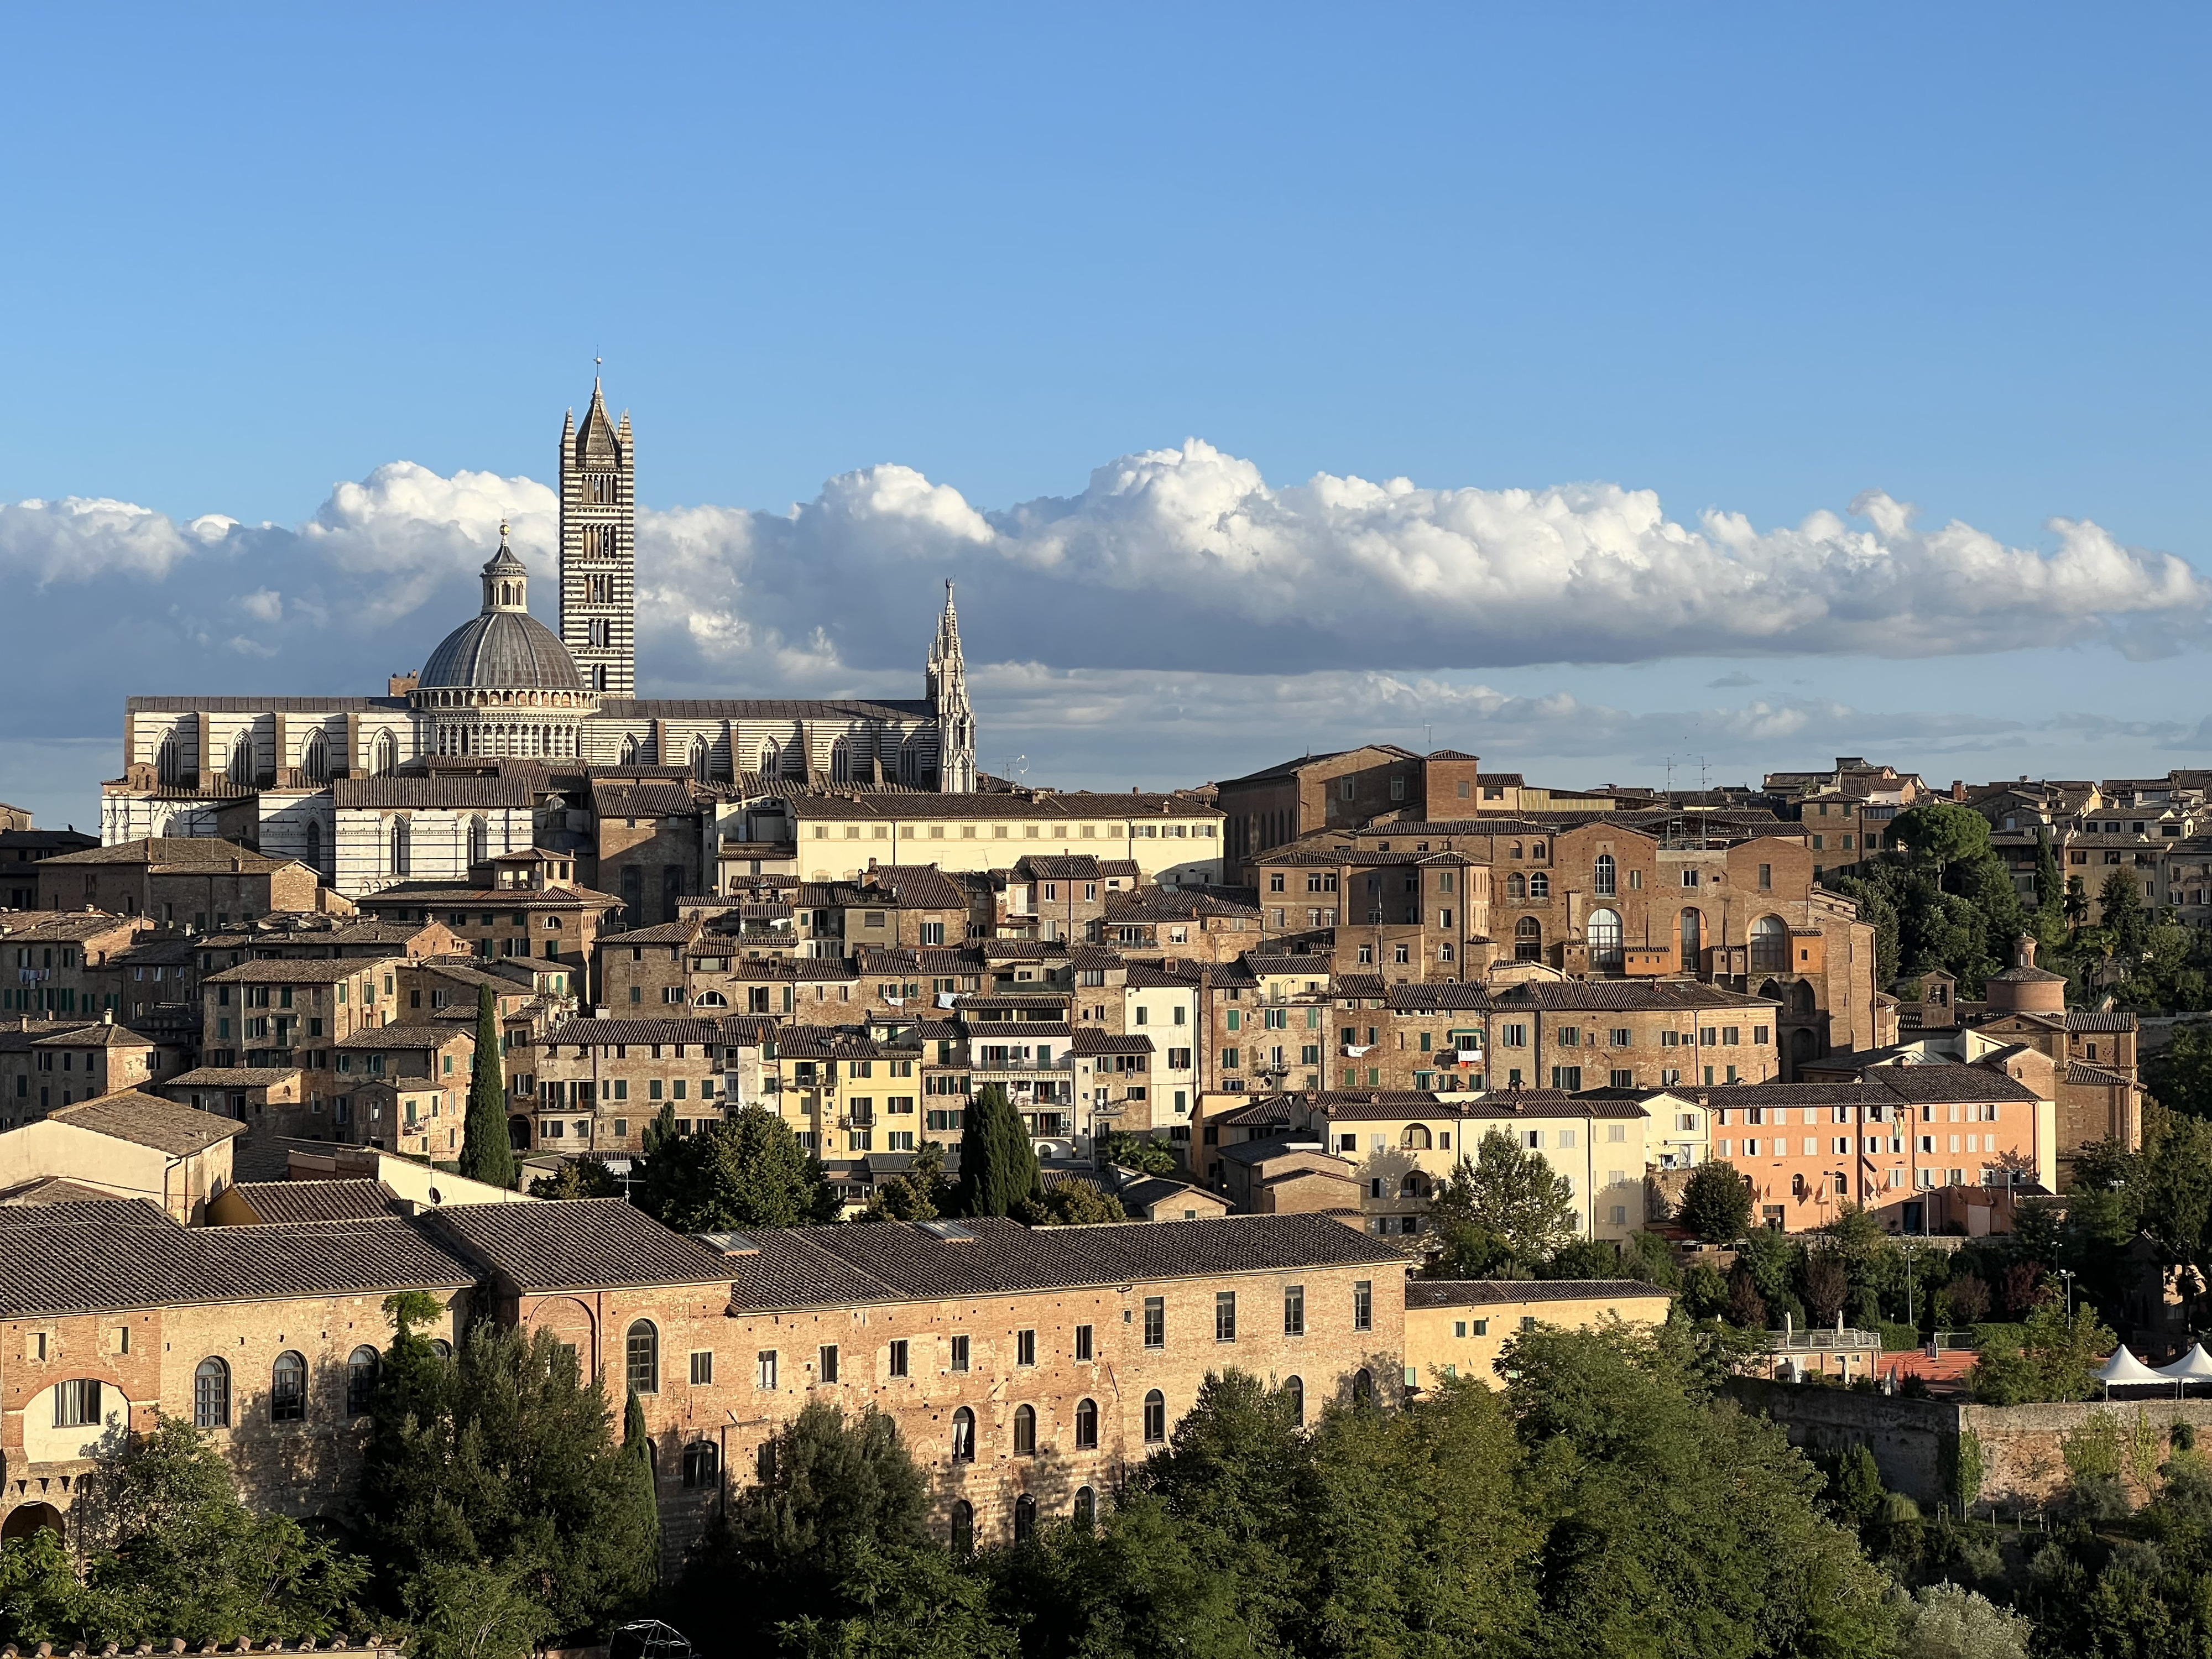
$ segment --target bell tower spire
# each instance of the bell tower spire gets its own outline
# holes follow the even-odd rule
[[[592,395],[580,426],[571,410],[564,420],[559,461],[561,635],[589,689],[618,697],[635,696],[635,515],[634,446],[629,416],[625,410],[617,423],[609,416],[599,377],[595,374]]]
[[[973,793],[976,787],[975,734],[974,717],[965,685],[965,670],[951,580],[947,579],[945,603],[928,658],[926,678],[927,697],[935,720],[939,757],[938,787],[943,793]]]

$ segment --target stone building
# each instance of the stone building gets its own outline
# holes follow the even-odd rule
[[[11,1129],[47,1115],[51,1110],[110,1093],[148,1089],[179,1069],[179,1053],[118,1024],[110,1014],[96,1021],[33,1021],[21,1017],[0,1024],[0,1125]]]
[[[529,613],[529,570],[505,538],[482,568],[480,613],[447,635],[416,673],[394,676],[382,697],[131,696],[126,703],[122,775],[103,787],[102,842],[227,836],[299,860],[349,894],[373,891],[412,875],[465,876],[474,838],[503,852],[532,845],[506,797],[477,811],[442,788],[412,792],[378,780],[430,780],[441,765],[523,760],[561,769],[659,765],[735,791],[741,780],[886,783],[957,794],[976,788],[975,729],[951,587],[927,655],[921,697],[915,700],[657,700],[637,696],[635,454],[629,418],[611,419],[597,384],[583,421],[565,420],[560,446],[559,635]]]
[[[1577,1330],[1618,1322],[1646,1329],[1665,1324],[1672,1308],[1672,1293],[1656,1285],[1633,1280],[1550,1280],[1540,1282],[1416,1279],[1407,1286],[1405,1384],[1408,1389],[1427,1389],[1456,1377],[1473,1377],[1494,1389],[1504,1386],[1499,1372],[1504,1348],[1514,1337],[1539,1325]]]
[[[215,840],[157,836],[111,841],[101,848],[49,857],[39,864],[39,908],[60,910],[96,909],[114,915],[146,917],[202,932],[276,913],[350,908],[320,886],[317,871],[295,860],[264,855],[240,846]]]

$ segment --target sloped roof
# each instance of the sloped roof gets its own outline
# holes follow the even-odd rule
[[[47,1114],[46,1121],[57,1121],[175,1156],[186,1156],[246,1133],[246,1125],[137,1091],[123,1091],[55,1109]]]
[[[238,1182],[228,1190],[245,1203],[261,1224],[343,1221],[381,1216],[394,1212],[395,1195],[380,1182],[364,1179]]]
[[[441,1240],[523,1291],[665,1284],[726,1284],[732,1260],[653,1221],[622,1198],[608,1198],[447,1207],[428,1212],[422,1218]]]

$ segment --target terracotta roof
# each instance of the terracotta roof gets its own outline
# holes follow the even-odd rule
[[[453,1206],[428,1212],[422,1219],[441,1240],[521,1291],[669,1284],[728,1284],[732,1260],[652,1220],[622,1198]]]
[[[156,868],[233,869],[259,874],[281,868],[295,861],[269,857],[236,843],[207,837],[158,837],[139,839],[56,856],[43,861],[47,866],[130,865],[144,864]]]
[[[1155,1052],[1155,1046],[1150,1036],[1134,1035],[1117,1035],[1082,1027],[1074,1029],[1072,1051],[1079,1057],[1108,1054],[1138,1054]],[[971,1038],[978,1038],[990,1032],[992,1027],[971,1027]]]
[[[412,1021],[359,1030],[336,1042],[337,1048],[351,1050],[384,1050],[415,1048],[437,1048],[458,1036],[473,1036],[473,1023],[465,1018],[455,1023],[438,1024],[427,1021]]]
[[[719,1021],[702,1018],[670,1018],[663,1019],[579,1019],[568,1021],[547,1032],[539,1041],[542,1046],[574,1045],[580,1046],[676,1044],[682,1043],[717,1044],[727,1041]]]
[[[468,882],[444,883],[424,880],[399,883],[356,898],[356,906],[373,911],[396,907],[433,908],[447,906],[509,910],[563,908],[618,908],[623,901],[615,896],[574,885],[557,885],[541,890],[482,888]]]
[[[246,962],[205,975],[204,984],[255,983],[334,984],[374,969],[378,957],[344,957],[284,958]]]
[[[2136,1030],[2137,1018],[2134,1013],[2117,1011],[2067,1010],[2063,1017],[2066,1030],[2102,1033],[2118,1033]]]
[[[414,776],[395,775],[334,779],[331,786],[333,808],[342,810],[439,809],[530,810],[533,804],[532,791],[523,780],[507,776]]]
[[[1070,792],[1028,796],[996,793],[875,793],[850,794],[835,791],[788,795],[798,819],[1010,819],[1065,824],[1071,821],[1158,820],[1170,818],[1219,820],[1222,811],[1192,795],[1164,793],[1121,794]]]
[[[100,1134],[177,1156],[189,1155],[246,1133],[244,1124],[139,1091],[125,1090],[48,1112],[46,1121],[64,1122]]]
[[[1442,1280],[1415,1278],[1407,1282],[1407,1309],[1515,1304],[1519,1303],[1612,1300],[1630,1297],[1671,1297],[1674,1293],[1657,1285],[1632,1279],[1573,1280]]]
[[[395,1195],[380,1182],[363,1179],[236,1182],[228,1191],[246,1204],[260,1224],[354,1220],[393,1213]]]
[[[592,785],[592,808],[599,817],[661,817],[693,816],[702,811],[702,804],[684,784],[671,781],[630,783],[595,778]]]
[[[2106,1087],[2122,1086],[2133,1086],[2124,1075],[2110,1068],[2087,1062],[2075,1061],[2068,1063],[2063,1080],[2068,1085]]]
[[[734,1256],[731,1312],[996,1297],[1010,1293],[1332,1266],[1402,1268],[1401,1254],[1326,1216],[1273,1215],[1161,1223],[1139,1228],[1115,1224],[1031,1230],[1000,1218],[975,1218],[959,1223],[973,1237],[945,1240],[908,1223],[855,1224],[754,1233],[757,1255]]]
[[[139,1048],[154,1046],[152,1040],[125,1026],[108,1022],[96,1021],[87,1024],[74,1024],[67,1029],[41,1032],[35,1027],[0,1033],[0,1036],[29,1037],[28,1048]]]
[[[249,1088],[272,1085],[302,1075],[298,1067],[199,1067],[168,1079],[155,1086],[164,1089],[187,1087]]]
[[[223,1304],[466,1286],[475,1279],[471,1267],[409,1222],[395,1218],[251,1227],[182,1229],[146,1204],[28,1207],[3,1212],[7,1249],[0,1249],[0,1318],[185,1304]]]

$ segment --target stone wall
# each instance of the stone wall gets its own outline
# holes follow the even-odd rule
[[[2169,1426],[2180,1420],[2212,1432],[2212,1400],[2151,1399],[2006,1407],[1887,1396],[1820,1385],[1796,1385],[1740,1377],[1726,1384],[1726,1392],[1747,1409],[1765,1415],[1785,1429],[1792,1443],[1808,1450],[1839,1451],[1863,1444],[1872,1452],[1885,1485],[1926,1504],[1958,1501],[1954,1472],[1963,1437],[1971,1435],[1984,1470],[1976,1499],[2006,1505],[2035,1505],[2063,1501],[2069,1486],[2063,1448],[2067,1437],[2081,1430],[2095,1412],[2109,1411],[2125,1431],[2141,1419],[2156,1441],[2155,1462],[2167,1456]]]

